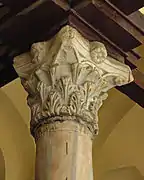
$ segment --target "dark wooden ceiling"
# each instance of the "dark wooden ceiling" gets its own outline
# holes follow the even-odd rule
[[[137,69],[139,73],[135,73],[135,82],[125,86],[117,88],[122,92],[129,96],[132,99],[143,107],[144,107],[144,90],[143,81],[138,80],[144,76],[137,68],[137,66],[132,62],[139,61],[140,56],[134,49],[142,44],[144,40],[144,22],[140,15],[143,16],[138,12],[134,12],[143,6],[143,0],[67,0],[26,0],[22,1],[18,0],[1,0],[0,3],[0,87],[1,87],[18,77],[12,65],[14,56],[18,55],[29,50],[32,43],[50,39],[63,25],[69,24],[74,27],[90,40],[95,40],[103,42],[106,46],[110,55],[127,64],[133,69]],[[142,76],[139,76],[140,72]]]

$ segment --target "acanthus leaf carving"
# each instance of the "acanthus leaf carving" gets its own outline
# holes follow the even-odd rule
[[[58,121],[62,121],[70,119],[76,121],[89,129],[94,135],[98,129],[98,117],[97,113],[103,102],[107,97],[107,92],[109,89],[118,85],[123,85],[132,81],[133,79],[131,72],[128,66],[117,61],[112,58],[107,56],[107,52],[105,46],[99,42],[90,42],[82,37],[77,30],[69,26],[65,26],[54,38],[46,42],[40,42],[32,45],[32,49],[31,52],[16,57],[14,66],[20,77],[24,87],[28,93],[28,104],[31,109],[31,129],[33,134],[36,131],[37,127],[45,123],[52,123],[56,122],[56,116]],[[28,58],[27,64],[25,58],[30,57],[32,59]]]

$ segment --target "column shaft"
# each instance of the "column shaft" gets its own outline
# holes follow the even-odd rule
[[[43,126],[41,132],[43,132],[40,137],[36,140],[36,180],[92,180],[93,176],[92,175],[92,140],[90,134],[87,133],[82,130],[84,129],[80,127],[78,123],[66,121],[62,123],[58,123],[52,128],[50,128],[50,124],[48,127],[47,125]]]

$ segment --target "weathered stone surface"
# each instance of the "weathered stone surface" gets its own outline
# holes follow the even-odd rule
[[[91,154],[92,150],[92,146],[91,135],[87,133],[88,134],[85,133],[78,123],[66,121],[62,123],[58,122],[55,128],[45,132],[36,142],[37,147],[36,160],[36,180],[91,180],[93,179],[92,168],[92,156]],[[47,125],[44,125],[43,128],[45,129]]]
[[[31,51],[15,58],[15,68],[21,79],[24,87],[28,93],[28,105],[30,106],[32,115],[31,123],[31,127],[33,134],[37,126],[44,123],[52,123],[55,121],[63,121],[68,120],[76,121],[86,126],[93,134],[97,134],[98,124],[97,125],[98,120],[97,113],[102,104],[103,100],[107,98],[107,92],[110,88],[126,84],[132,81],[133,79],[131,72],[128,66],[117,61],[112,58],[107,56],[107,52],[105,46],[99,42],[90,42],[81,36],[77,30],[69,26],[65,26],[57,35],[47,42],[40,42],[32,45]]]

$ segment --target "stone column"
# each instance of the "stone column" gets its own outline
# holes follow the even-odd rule
[[[69,26],[64,26],[51,40],[44,42],[39,42],[32,45],[31,51],[23,54],[15,58],[14,63],[15,68],[21,79],[22,84],[28,93],[28,104],[31,110],[31,132],[35,139],[36,143],[36,180],[93,180],[92,169],[92,140],[98,132],[98,111],[104,101],[108,97],[107,92],[110,88],[123,85],[131,82],[133,78],[129,67],[108,56],[105,46],[99,42],[90,42],[86,39],[75,29]]]

